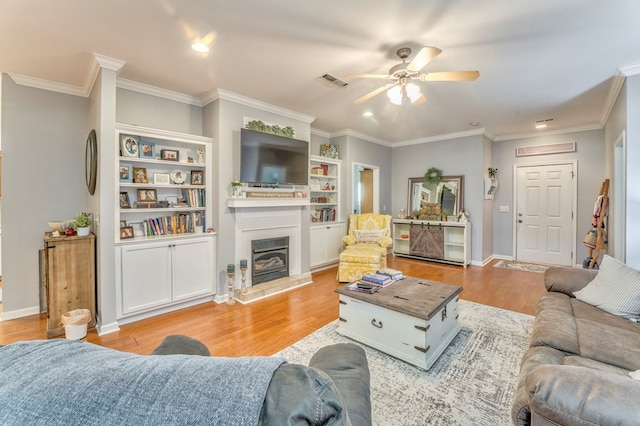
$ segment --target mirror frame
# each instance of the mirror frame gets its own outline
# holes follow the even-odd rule
[[[85,149],[85,178],[87,189],[92,196],[95,192],[97,176],[97,139],[96,132],[93,128],[87,137]]]
[[[463,204],[464,196],[464,175],[451,175],[447,176],[442,176],[441,182],[448,181],[456,181],[459,189],[456,195],[456,208],[455,212],[451,212],[453,216],[457,216],[464,208]],[[424,183],[424,177],[418,177],[414,178],[408,178],[408,202],[407,217],[412,217],[413,213],[412,204],[413,206],[413,193],[412,188],[414,184],[419,183]]]

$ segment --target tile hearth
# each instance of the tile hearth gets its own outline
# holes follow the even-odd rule
[[[298,287],[313,283],[311,273],[306,273],[293,276],[285,277],[259,284],[249,287],[245,293],[241,293],[238,289],[234,293],[235,299],[242,304],[247,303],[264,298],[268,296],[289,290]]]

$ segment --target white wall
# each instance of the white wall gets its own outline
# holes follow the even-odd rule
[[[626,232],[627,236],[626,241],[627,245],[626,250],[626,263],[630,266],[640,269],[640,228],[640,177],[640,136],[640,120],[636,119],[640,116],[640,75],[627,78],[627,117],[632,118],[627,121],[627,169]]]
[[[85,185],[85,143],[89,130],[89,100],[85,98],[17,85],[8,75],[2,74],[2,104],[3,177],[3,277],[3,319],[39,313],[39,279],[38,250],[42,249],[44,233],[50,231],[47,221],[69,219],[88,209],[88,192]]]

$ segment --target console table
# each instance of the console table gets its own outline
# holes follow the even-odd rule
[[[395,219],[393,223],[393,251],[394,255],[458,265],[465,266],[471,263],[471,223],[451,222],[405,219]]]

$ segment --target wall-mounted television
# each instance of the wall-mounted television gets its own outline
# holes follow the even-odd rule
[[[308,166],[309,142],[265,133],[242,128],[241,133],[241,157],[240,180],[245,183],[268,184],[307,185],[309,176]]]

